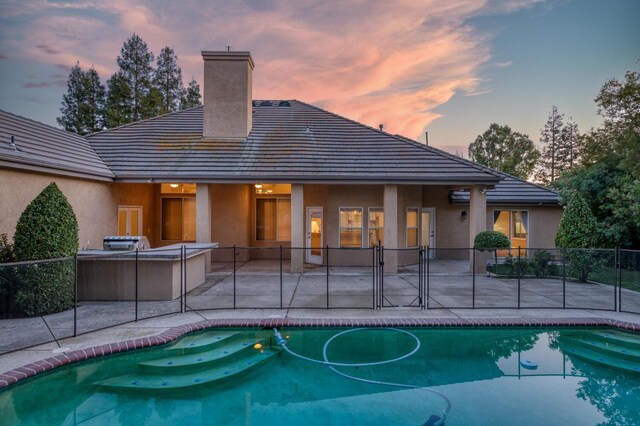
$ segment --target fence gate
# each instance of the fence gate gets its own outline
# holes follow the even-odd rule
[[[374,273],[376,308],[411,307],[425,309],[426,267],[426,248],[421,246],[414,249],[386,249],[382,247],[376,247],[375,269]],[[396,263],[404,266],[397,266],[397,272],[391,272],[385,268],[385,255],[387,260],[391,257],[397,259]]]

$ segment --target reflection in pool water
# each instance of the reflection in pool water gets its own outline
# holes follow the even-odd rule
[[[408,330],[420,339],[420,349],[408,358],[389,364],[354,367],[334,367],[340,372],[369,381],[401,383],[419,388],[403,388],[357,381],[335,374],[325,365],[311,363],[278,350],[271,330],[211,330],[194,334],[172,345],[94,360],[59,369],[0,391],[0,424],[138,424],[300,425],[424,425],[433,413],[443,414],[443,399],[420,388],[427,387],[445,395],[452,405],[446,425],[546,425],[587,424],[640,425],[640,374],[632,369],[640,365],[640,335],[607,329],[445,328],[413,328]],[[327,349],[327,358],[336,363],[372,363],[400,357],[414,349],[415,342],[410,335],[379,330],[345,333],[335,338]],[[322,360],[324,343],[344,329],[282,329],[289,347],[300,355]],[[243,376],[235,376],[234,369],[259,351],[278,351],[263,364],[247,370]],[[124,378],[140,388],[108,386]],[[186,377],[196,377],[202,381],[184,387]],[[225,344],[206,343],[223,334]],[[523,361],[535,362],[537,369],[523,368]],[[232,346],[242,348],[244,355],[233,355]],[[226,373],[233,377],[227,380],[214,381]]]

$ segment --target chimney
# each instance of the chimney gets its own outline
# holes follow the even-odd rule
[[[201,51],[204,61],[204,110],[203,137],[227,140],[239,140],[247,137],[252,127],[252,73],[254,65],[250,52],[232,51]]]

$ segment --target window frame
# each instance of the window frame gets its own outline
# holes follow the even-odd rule
[[[282,200],[288,200],[291,206],[291,197],[284,194],[256,194],[254,201],[254,219],[253,236],[255,242],[266,243],[272,243],[276,242],[281,243],[285,242],[289,242],[292,240],[280,240],[278,223],[278,203]],[[258,239],[258,231],[257,227],[258,223],[258,200],[276,200],[276,220],[275,227],[276,239]],[[291,217],[290,220],[291,223]]]
[[[341,225],[340,217],[343,210],[345,211],[354,210],[359,210],[361,214],[361,223],[360,227],[344,227],[346,229],[350,229],[355,230],[359,229],[361,234],[360,240],[360,244],[358,248],[363,248],[364,240],[364,207],[338,207],[338,244],[339,248],[357,248],[355,247],[342,247],[342,240],[341,235],[343,227]]]
[[[196,242],[196,239],[192,240],[185,240],[184,237],[184,199],[196,199],[196,194],[182,193],[170,194],[166,193],[161,195],[160,208],[160,240],[164,242]],[[181,234],[181,239],[164,239],[164,199],[181,199],[181,218],[182,218],[180,234]]]
[[[497,208],[492,210],[492,214],[491,218],[492,222],[492,230],[494,230],[495,224],[495,212],[509,211],[509,235],[507,235],[511,246],[509,249],[510,254],[514,250],[518,249],[513,247],[513,242],[512,240],[514,231],[513,226],[513,219],[512,214],[515,212],[525,212],[527,217],[526,222],[526,244],[524,248],[528,249],[530,245],[530,213],[529,209],[521,209],[501,208]],[[504,256],[497,256],[500,257],[506,257]]]
[[[420,207],[406,207],[405,214],[405,246],[408,248],[415,248],[419,247],[420,241]],[[409,240],[408,242],[409,232],[410,229],[416,229],[416,245],[409,246]],[[409,211],[415,211],[416,215],[416,226],[408,226],[408,215]]]

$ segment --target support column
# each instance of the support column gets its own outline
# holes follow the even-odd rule
[[[292,184],[291,189],[291,244],[292,248],[291,255],[291,273],[302,273],[304,266],[304,250],[299,249],[305,246],[305,222],[304,199],[304,188],[302,184]]]
[[[469,233],[469,247],[473,246],[474,240],[477,234],[486,230],[487,219],[486,214],[486,197],[484,187],[478,186],[472,186],[469,191],[470,192]],[[476,252],[476,267],[474,272],[478,273],[482,273],[486,272],[486,257],[479,252]],[[470,253],[470,268],[472,268],[473,262],[473,253]]]
[[[208,243],[212,242],[211,221],[211,200],[209,184],[196,184],[196,242],[201,243]],[[211,272],[211,252],[208,252],[205,257],[206,273]]]
[[[397,249],[399,240],[398,227],[399,218],[398,215],[398,190],[397,185],[384,185],[384,240],[383,245],[385,249]],[[385,251],[384,256],[384,272],[393,274],[397,273],[397,251]]]

